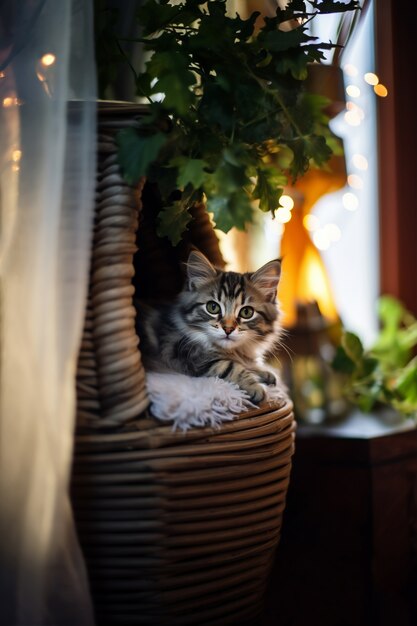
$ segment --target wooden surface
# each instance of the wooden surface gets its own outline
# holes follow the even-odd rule
[[[268,608],[261,626],[414,626],[417,622],[417,432],[412,423],[384,421],[357,413],[338,425],[330,427],[314,427],[299,425],[293,469],[283,523],[283,533],[274,568],[268,596]]]

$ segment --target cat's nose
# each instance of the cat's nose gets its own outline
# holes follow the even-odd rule
[[[223,326],[223,329],[227,336],[228,336],[235,330],[235,326]]]

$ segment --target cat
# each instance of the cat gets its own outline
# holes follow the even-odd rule
[[[278,342],[281,330],[279,319],[280,315],[276,297],[281,268],[280,260],[270,261],[255,272],[242,274],[215,268],[201,252],[191,251],[186,266],[186,278],[184,287],[173,302],[151,306],[145,303],[138,303],[137,329],[140,340],[140,348],[145,369],[152,371],[174,371],[197,377],[205,376],[217,377],[236,384],[247,393],[253,404],[260,404],[266,397],[266,385],[276,385],[277,376],[264,365],[264,357]]]

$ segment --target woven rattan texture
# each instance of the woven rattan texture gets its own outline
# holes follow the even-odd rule
[[[79,535],[87,562],[98,624],[158,626],[214,625],[240,624],[260,614],[268,575],[279,536],[293,449],[294,425],[291,404],[286,404],[278,410],[265,409],[246,414],[218,430],[196,429],[185,434],[172,432],[169,428],[147,420],[138,421],[134,430],[113,434],[81,435],[77,437],[73,484],[73,494]]]
[[[133,256],[136,251],[136,235],[143,183],[135,189],[127,185],[122,177],[117,160],[117,149],[112,128],[107,128],[106,133],[100,132],[98,136],[98,165],[95,210],[95,221],[93,238],[89,292],[81,347],[79,355],[77,377],[77,426],[112,428],[132,419],[144,411],[149,404],[145,384],[145,376],[138,347],[139,341],[135,331],[135,310],[132,303],[133,293],[132,278],[134,273]],[[123,120],[119,120],[118,129]]]

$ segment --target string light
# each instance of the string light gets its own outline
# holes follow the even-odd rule
[[[344,115],[345,122],[352,126],[358,126],[360,125],[362,120],[360,115],[357,111],[353,110],[349,110],[351,111],[347,111]]]
[[[351,84],[346,87],[346,93],[351,97],[356,98],[360,96],[361,92],[360,93],[360,88],[355,85],[354,85]]]
[[[276,212],[275,216],[278,221],[283,224],[288,223],[291,219],[292,215],[290,210],[288,209],[289,208],[279,207]]]
[[[359,201],[357,197],[354,193],[350,192],[348,192],[343,195],[342,202],[345,209],[351,211],[355,211],[357,210],[359,205]]]
[[[358,69],[352,64],[345,64],[343,67],[344,72],[349,76],[353,77],[357,75],[358,73]]]
[[[388,94],[388,90],[383,84],[379,83],[378,84],[374,86],[374,91],[376,94],[377,95],[381,97],[386,97]]]
[[[361,120],[363,120],[365,116],[365,114],[362,108],[360,107],[355,103],[349,100],[346,104],[346,108],[348,112],[354,112],[358,115]]]
[[[43,88],[48,96],[52,97],[53,90],[51,81],[53,77],[53,66],[56,61],[56,56],[52,53],[49,52],[44,54],[37,62],[36,67],[36,73],[37,77],[42,84]]]
[[[14,98],[9,96],[3,99],[3,106],[4,108],[8,108],[12,106],[13,106],[14,102]]]
[[[22,154],[21,150],[17,149],[12,151],[12,161],[16,163],[20,161]]]
[[[315,231],[316,230],[320,227],[320,222],[319,218],[315,215],[308,214],[304,216],[303,220],[303,224],[306,229],[307,230],[311,232]]]
[[[331,242],[336,242],[340,240],[341,236],[341,231],[339,227],[335,224],[333,223],[329,223],[324,226],[324,231],[326,235]]]
[[[54,54],[50,53],[45,53],[41,58],[41,64],[46,67],[48,67],[54,64],[56,60],[56,58]]]
[[[352,174],[348,175],[347,180],[349,186],[355,189],[362,189],[363,187],[363,179],[359,176],[355,174]]]
[[[279,202],[282,207],[289,210],[290,211],[293,209],[294,205],[294,201],[292,197],[284,194],[280,198]]]
[[[0,79],[1,79],[5,78],[5,74],[2,70],[0,73]]]
[[[313,241],[315,245],[319,250],[323,251],[327,250],[330,246],[331,242],[327,233],[326,233],[325,229],[320,228],[313,233]]]
[[[345,121],[350,125],[355,126],[359,126],[361,122],[364,118],[365,114],[362,108],[352,101],[348,101],[346,105],[347,110],[344,116]]]
[[[360,170],[364,171],[368,169],[368,162],[365,156],[364,156],[360,154],[354,154],[352,158],[352,162],[355,167]]]
[[[365,82],[369,84],[370,85],[376,85],[379,83],[379,79],[377,75],[371,72],[367,72],[369,73],[365,73],[364,78]]]

